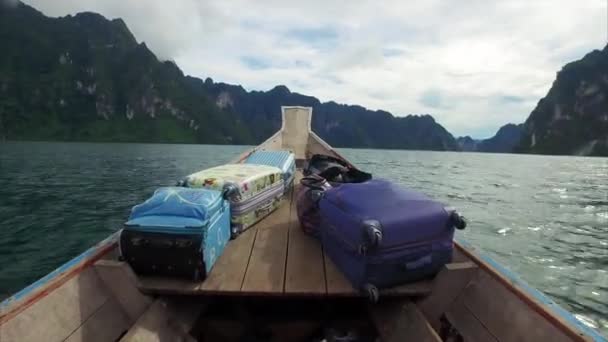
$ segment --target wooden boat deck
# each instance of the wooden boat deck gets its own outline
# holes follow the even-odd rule
[[[196,295],[253,295],[276,296],[340,296],[355,297],[361,295],[350,284],[323,251],[320,242],[301,231],[297,217],[295,195],[297,191],[291,191],[276,211],[242,234],[237,239],[230,241],[221,257],[217,261],[207,279],[202,282],[196,283],[191,281],[151,277],[139,277],[138,288],[145,293]],[[432,280],[426,280],[381,291],[382,296],[424,296],[431,292]]]

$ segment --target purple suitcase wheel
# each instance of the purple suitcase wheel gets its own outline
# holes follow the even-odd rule
[[[371,284],[368,283],[363,286],[363,290],[365,294],[366,294],[369,301],[374,304],[378,302],[380,294],[379,293],[379,289],[375,286]]]

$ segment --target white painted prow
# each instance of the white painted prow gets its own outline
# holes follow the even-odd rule
[[[311,132],[311,126],[312,108],[308,107],[286,106],[281,108],[282,112],[282,126],[281,130],[282,142],[282,149],[291,151],[295,154],[295,158],[301,160],[306,159],[306,153],[307,149],[309,132]]]

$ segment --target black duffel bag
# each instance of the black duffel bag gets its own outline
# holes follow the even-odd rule
[[[315,154],[310,159],[303,171],[303,175],[307,177],[316,175],[321,177],[332,183],[360,183],[372,179],[372,174],[360,170],[356,168],[351,164],[341,159],[331,156],[319,154]]]

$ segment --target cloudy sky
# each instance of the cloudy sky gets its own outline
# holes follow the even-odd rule
[[[139,41],[144,41],[162,59],[173,59],[187,74],[242,85],[249,90],[267,90],[278,84],[285,84],[293,91],[315,96],[323,100],[362,105],[372,109],[385,109],[397,115],[428,113],[455,135],[470,135],[481,138],[493,135],[497,128],[508,122],[523,122],[538,101],[549,89],[557,71],[567,62],[581,58],[585,53],[605,46],[607,37],[607,0],[499,0],[352,1],[312,0],[301,1],[269,0],[252,1],[242,0],[25,0],[49,16],[60,16],[85,11],[99,12],[109,18],[122,17]]]

